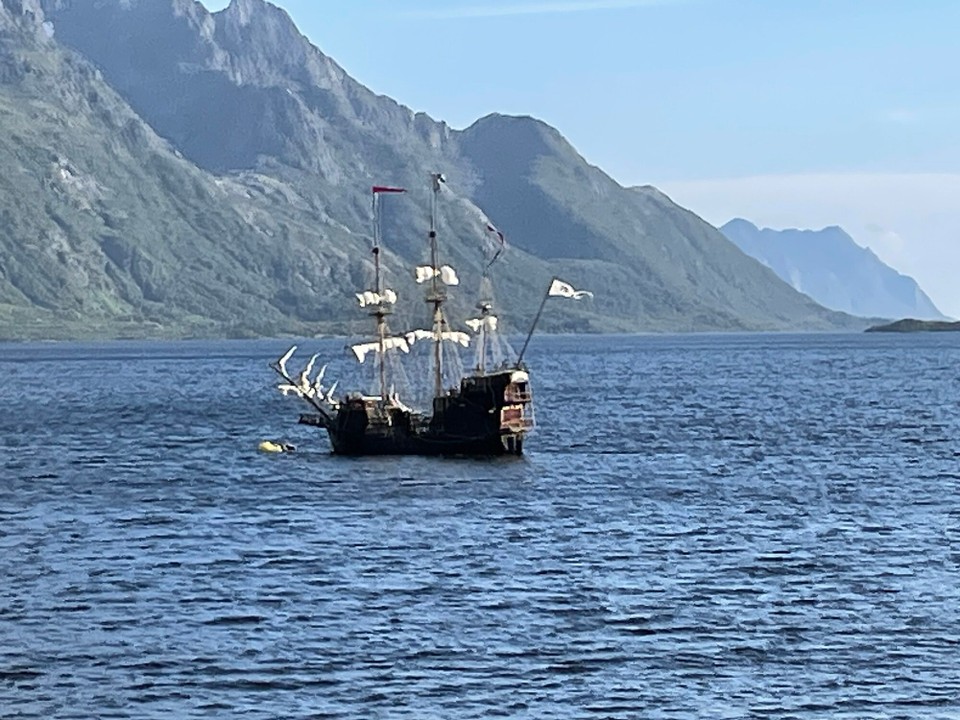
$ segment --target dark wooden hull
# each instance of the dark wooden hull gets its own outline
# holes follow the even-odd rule
[[[334,454],[353,456],[376,455],[475,456],[522,455],[525,437],[533,427],[532,401],[527,373],[517,368],[490,374],[468,376],[462,380],[459,388],[435,399],[432,415],[424,415],[378,398],[348,397],[341,404],[335,415],[327,422],[315,416],[301,416],[302,423],[326,427]]]

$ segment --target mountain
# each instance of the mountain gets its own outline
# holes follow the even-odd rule
[[[302,36],[285,12],[261,0],[237,0],[215,14],[192,0],[0,0],[0,248],[11,261],[0,270],[0,337],[261,334],[352,331],[364,320],[349,301],[369,273],[370,184],[405,185],[409,194],[387,204],[384,229],[390,281],[406,301],[401,313],[423,315],[421,294],[402,270],[426,258],[427,174],[440,168],[449,178],[438,227],[445,252],[465,280],[452,309],[467,311],[486,259],[487,217],[505,232],[512,247],[494,275],[507,327],[525,329],[552,274],[597,291],[595,302],[568,303],[563,313],[546,313],[545,330],[606,331],[751,329],[823,329],[862,326],[862,322],[821,308],[741,252],[713,228],[652,188],[625,189],[587,162],[552,128],[532,118],[489,116],[460,132],[364,88]]]
[[[297,273],[313,276],[330,265],[312,249],[315,224],[305,226],[304,200],[283,194],[267,180],[240,182],[207,174],[183,158],[136,115],[93,66],[56,44],[40,6],[27,0],[2,0],[0,7],[0,237],[0,337],[52,337],[238,334],[309,331],[309,315],[292,312],[280,289],[263,278],[287,275],[286,288],[292,297],[299,291]],[[360,257],[365,245],[330,222],[324,231],[346,247],[339,255],[346,269],[349,257]]]
[[[798,291],[805,293],[825,307],[862,317],[940,319],[945,318],[913,279],[898,272],[884,263],[870,250],[857,245],[850,236],[839,227],[828,227],[818,231],[790,229],[783,230],[761,229],[744,219],[733,219],[721,228],[722,232],[742,250],[769,267]]]

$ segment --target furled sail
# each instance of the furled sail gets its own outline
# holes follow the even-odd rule
[[[473,332],[478,333],[482,330],[486,332],[496,332],[498,325],[498,318],[493,315],[487,315],[483,317],[466,320],[465,323]]]
[[[434,339],[434,331],[423,329],[416,329],[406,333],[405,336],[408,342],[412,344],[419,340],[430,339]]]
[[[277,366],[281,374],[285,376],[287,375],[286,364],[290,359],[293,355],[297,349],[297,345],[293,345],[277,362]]]
[[[310,359],[304,370],[300,373],[298,385],[302,393],[309,395],[311,390],[312,384],[310,378],[315,363],[319,355],[320,354],[314,354]]]
[[[436,340],[436,339],[458,343],[464,347],[468,347],[470,342],[470,337],[466,333],[457,331],[443,331],[438,334],[433,331],[424,329],[417,329],[409,332],[403,337],[411,344],[419,340]]]
[[[312,387],[314,393],[322,397],[323,395],[323,388],[322,383],[326,370],[327,366],[325,363],[321,368],[314,381]]]
[[[440,333],[441,340],[445,340],[455,342],[464,347],[468,347],[470,343],[470,337],[466,333],[458,331],[445,331]]]
[[[369,290],[359,293],[355,293],[361,307],[364,307],[381,304],[395,304],[397,300],[397,293],[391,289],[387,288],[379,293]]]
[[[381,341],[372,341],[351,346],[352,350],[361,364],[363,363],[368,353],[372,352],[377,353],[381,347]],[[410,350],[408,340],[404,337],[387,337],[382,340],[382,347],[386,350],[398,349],[405,353],[409,353]]]
[[[318,410],[324,411],[317,403],[325,403],[331,406],[336,406],[333,396],[332,388],[328,393],[324,388],[322,382],[328,366],[323,365],[315,378],[311,380],[311,375],[319,354],[315,354],[311,357],[305,367],[297,376],[296,380],[288,371],[286,365],[296,351],[296,346],[292,346],[272,367],[286,380],[277,386],[278,390],[285,396],[292,393],[311,402]],[[332,387],[336,388],[336,382]]]
[[[418,266],[416,269],[416,281],[419,285],[437,276],[446,285],[454,286],[459,284],[459,279],[454,268],[448,265],[444,265],[439,268],[428,266]]]

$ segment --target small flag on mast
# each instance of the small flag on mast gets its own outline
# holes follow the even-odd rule
[[[488,232],[495,233],[498,237],[501,245],[505,245],[505,238],[503,233],[491,224],[492,223],[486,222],[486,228]]]
[[[570,284],[556,278],[554,278],[548,291],[548,296],[557,296],[576,299],[578,300],[587,297],[593,298],[594,296],[592,292],[585,290],[577,290]]]

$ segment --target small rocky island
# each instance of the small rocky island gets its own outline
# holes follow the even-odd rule
[[[868,327],[865,332],[897,332],[901,333],[924,332],[939,332],[960,331],[960,322],[950,321],[919,320],[910,318],[906,318],[890,323]]]

